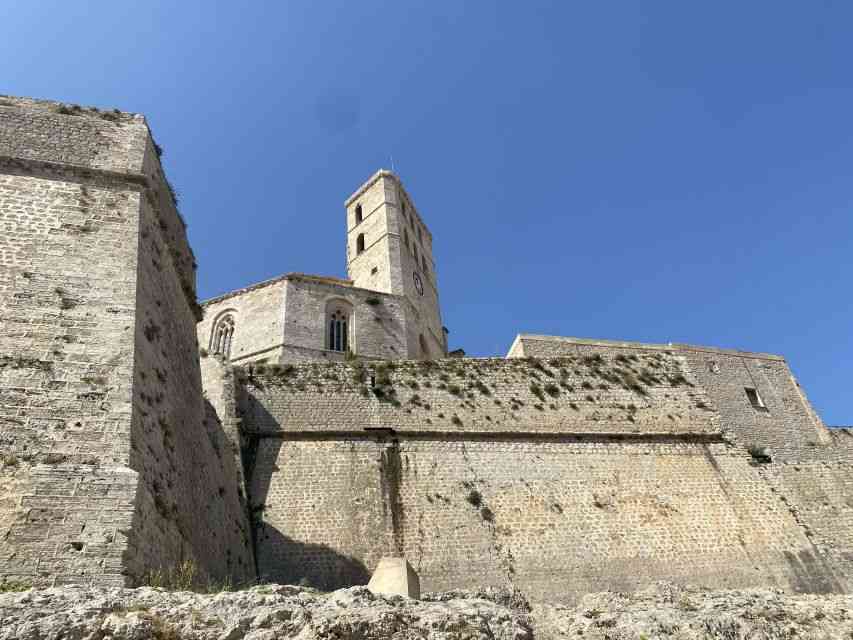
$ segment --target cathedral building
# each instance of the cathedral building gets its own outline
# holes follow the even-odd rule
[[[199,345],[212,355],[221,355],[235,365],[251,362],[277,363],[313,361],[338,361],[357,356],[364,359],[434,359],[447,355],[447,330],[442,324],[438,292],[437,271],[432,248],[432,235],[397,175],[381,169],[350,196],[345,203],[347,238],[347,279],[298,273],[290,273],[204,301],[204,320],[198,324]]]

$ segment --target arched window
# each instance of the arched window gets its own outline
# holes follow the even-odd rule
[[[421,359],[429,359],[430,357],[429,350],[425,339],[422,333],[419,336],[419,344],[421,352]]]
[[[327,303],[326,314],[326,348],[332,351],[347,352],[350,348],[349,333],[351,329],[352,306],[347,302],[342,300],[334,300]]]
[[[407,230],[404,229],[404,243],[407,249],[409,248],[409,241],[408,234]]]
[[[357,252],[357,255],[362,253],[365,249],[365,245],[364,234],[359,234],[357,238],[357,244],[356,248]]]
[[[358,204],[355,209],[355,225],[360,224],[363,220],[363,212],[361,204]]]
[[[226,359],[230,357],[230,354],[234,331],[234,320],[232,314],[226,314],[217,321],[213,329],[211,337],[210,348],[210,353],[222,355]]]

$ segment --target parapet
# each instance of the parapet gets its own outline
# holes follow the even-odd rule
[[[342,433],[372,429],[391,429],[396,432],[482,434],[598,434],[640,436],[702,435],[720,437],[719,415],[678,355],[656,353],[650,354],[568,356],[549,359],[447,359],[431,361],[407,361],[274,366],[254,365],[241,370],[246,391],[245,427],[262,435],[328,432]]]
[[[508,352],[507,357],[522,357],[526,356],[543,357],[566,355],[581,352],[584,347],[602,347],[614,349],[625,349],[651,351],[692,351],[770,360],[784,361],[783,357],[779,355],[722,348],[675,343],[662,344],[595,339],[529,334],[518,334],[514,340]]]

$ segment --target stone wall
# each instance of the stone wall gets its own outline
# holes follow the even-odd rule
[[[720,434],[719,417],[702,389],[693,382],[682,357],[662,352],[653,354],[592,355],[536,361],[513,359],[479,359],[287,366],[247,369],[245,416],[257,431],[275,433],[279,431],[346,431],[370,427],[420,431],[559,433],[672,434],[677,433]]]
[[[206,351],[213,352],[212,337],[215,323],[228,313],[234,318],[235,328],[231,348],[231,361],[266,359],[275,362],[279,361],[284,335],[284,305],[285,281],[280,277],[230,294],[214,298],[203,303],[203,319],[197,324],[198,344]]]
[[[349,345],[353,352],[368,359],[380,358],[397,359],[406,357],[404,301],[401,297],[349,286],[345,286],[308,277],[288,277],[285,313],[285,341],[288,346],[307,348],[315,351],[312,360],[340,358],[342,354],[327,351],[327,328],[326,305],[335,300],[343,300],[352,308]]]
[[[255,571],[247,513],[242,493],[242,475],[232,441],[203,395],[196,335],[196,316],[184,297],[159,211],[146,202],[141,210],[139,264],[137,273],[134,405],[129,466],[141,473],[126,571],[137,580],[151,567],[170,567],[191,559],[204,573],[217,580],[230,578],[239,583],[254,579]]]
[[[122,561],[132,520],[137,474],[126,467],[130,441],[137,216],[141,195],[139,189],[103,175],[84,179],[71,169],[0,159],[0,263],[0,395],[0,451],[3,459],[0,486],[0,578],[63,583],[98,574],[100,582],[123,582]]]
[[[773,585],[807,591],[836,591],[842,586],[785,503],[760,474],[757,466],[744,449],[723,439],[719,415],[690,374],[683,357],[674,353],[599,352],[545,360],[453,360],[372,365],[313,365],[249,368],[244,373],[241,413],[245,432],[254,442],[248,461],[259,570],[268,579],[293,582],[303,579],[325,589],[366,580],[381,555],[404,553],[419,571],[424,591],[512,583],[535,598],[574,598],[587,591],[607,588],[630,589],[664,578],[721,586]]]
[[[510,350],[509,357],[532,356],[542,358],[603,352],[624,353],[674,353],[683,358],[692,378],[707,394],[711,404],[719,411],[722,428],[730,432],[746,447],[768,448],[776,460],[793,460],[814,448],[832,450],[829,432],[814,410],[782,356],[678,344],[660,345],[528,335],[522,334],[517,337]],[[756,389],[765,407],[753,407],[746,394],[746,388]]]
[[[772,490],[813,543],[823,561],[834,568],[837,582],[849,589],[853,568],[853,483],[853,440],[848,431],[827,429],[810,403],[783,357],[774,355],[686,345],[644,345],[635,343],[586,340],[545,336],[519,335],[510,350],[510,357],[569,355],[604,349],[613,352],[677,353],[683,358],[693,380],[705,390],[711,403],[719,412],[721,426],[742,449],[769,454],[757,468]],[[765,407],[754,407],[745,393],[747,387],[758,391]]]
[[[260,440],[251,487],[260,521],[257,533],[259,567],[263,576],[286,583],[304,579],[323,588],[366,580],[381,556],[403,553],[418,570],[425,591],[512,583],[536,599],[571,598],[603,588],[629,590],[663,579],[725,587],[771,585],[808,591],[828,591],[839,587],[781,501],[769,489],[744,457],[727,456],[727,445],[691,442],[680,439],[616,442],[600,438],[507,439],[443,437],[425,438],[404,434],[384,442],[363,437],[331,439],[286,438]]]
[[[236,365],[257,361],[273,363],[323,361],[343,361],[347,354],[328,350],[327,306],[341,300],[351,309],[348,345],[352,352],[365,359],[399,359],[407,356],[406,300],[402,297],[354,287],[346,281],[299,274],[291,274],[207,301],[203,305],[204,317],[197,327],[199,345],[212,352],[211,340],[217,321],[228,313],[234,318],[235,326],[229,360]]]
[[[846,429],[833,429],[828,431],[829,441],[827,445],[813,445],[800,452],[797,460],[761,465],[760,470],[772,488],[788,506],[815,546],[834,568],[846,585],[848,592],[853,588],[853,431]]]
[[[225,561],[214,556],[226,548],[239,550],[245,536],[245,517],[236,497],[237,475],[214,454],[215,425],[205,426],[194,328],[196,312],[192,255],[144,119],[135,115],[69,107],[54,103],[4,98],[0,99],[0,317],[0,521],[0,577],[37,583],[88,582],[123,584],[138,578],[146,571],[187,556],[197,559],[202,569],[221,576]],[[156,530],[173,537],[175,528],[158,507],[165,505],[188,509],[179,519],[194,526],[179,542],[180,551],[147,534]],[[220,506],[214,503],[219,485],[232,489]],[[233,530],[238,517],[243,517],[244,534]],[[160,502],[149,490],[160,482]],[[165,423],[171,431],[171,452],[167,444]]]
[[[676,345],[679,352],[684,354],[695,374],[719,408],[723,424],[734,432],[745,446],[768,448],[777,462],[795,460],[802,451],[814,447],[826,448],[830,445],[829,433],[807,399],[783,358],[764,354],[740,353],[696,347]],[[754,408],[746,396],[745,388],[756,389],[766,408]]]

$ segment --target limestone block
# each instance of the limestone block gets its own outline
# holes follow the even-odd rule
[[[400,595],[418,599],[420,595],[420,582],[417,574],[404,557],[382,557],[379,562],[368,584],[368,588],[375,593],[387,595]]]

